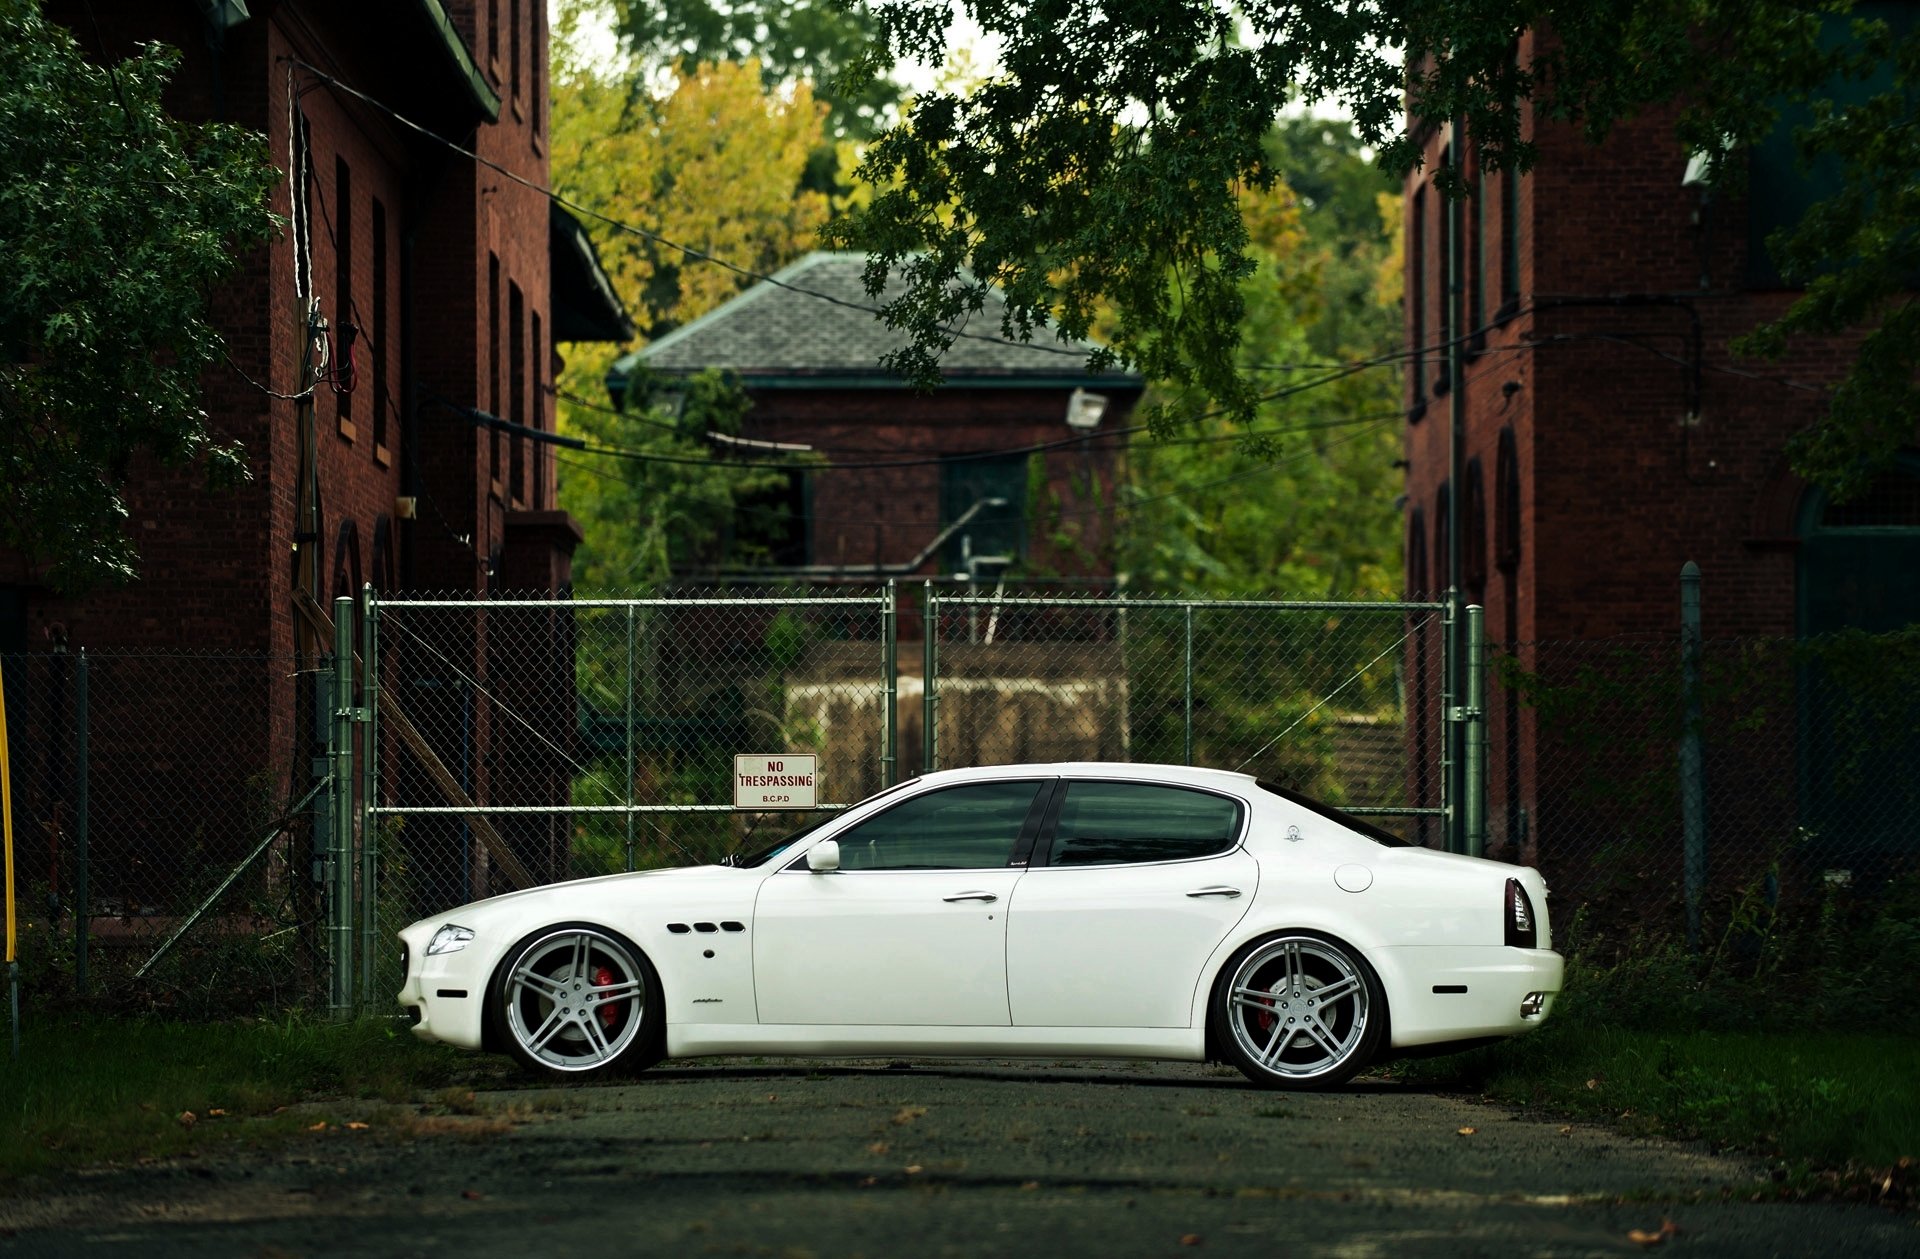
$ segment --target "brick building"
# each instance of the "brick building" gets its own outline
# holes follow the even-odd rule
[[[1137,374],[1087,370],[1088,344],[1064,345],[1043,336],[1026,345],[998,338],[1003,302],[996,291],[942,360],[944,383],[932,392],[917,392],[879,364],[906,339],[877,319],[861,280],[865,255],[813,253],[705,315],[615,363],[608,380],[617,400],[643,375],[648,389],[670,396],[684,378],[714,369],[739,382],[752,404],[737,439],[717,434],[711,440],[741,459],[810,451],[822,466],[790,474],[786,486],[743,510],[736,529],[772,557],[753,571],[794,576],[1020,576],[1109,577],[1113,572],[1110,509],[1129,416],[1144,386]]]
[[[1574,127],[1528,114],[1524,133],[1539,149],[1530,173],[1480,173],[1473,147],[1439,126],[1423,134],[1424,167],[1406,181],[1407,477],[1405,552],[1409,589],[1437,593],[1449,586],[1448,516],[1460,511],[1462,598],[1485,606],[1488,639],[1513,646],[1524,668],[1545,668],[1553,644],[1643,635],[1671,642],[1679,631],[1679,570],[1691,559],[1704,573],[1706,637],[1792,638],[1849,627],[1885,631],[1920,618],[1920,462],[1911,454],[1854,504],[1836,505],[1791,472],[1783,450],[1789,435],[1817,418],[1853,347],[1847,339],[1802,339],[1777,363],[1735,359],[1729,341],[1782,313],[1795,298],[1766,254],[1766,236],[1804,208],[1812,191],[1792,149],[1791,120],[1749,155],[1749,188],[1738,197],[1706,187],[1674,135],[1675,109],[1648,109],[1594,148]],[[1510,690],[1495,690],[1490,708],[1489,846],[1534,854],[1585,821],[1548,785],[1536,715]],[[1791,782],[1808,768],[1805,733],[1800,747],[1724,758],[1720,782]],[[1462,160],[1475,193],[1451,205],[1433,184],[1435,171]],[[1450,484],[1449,431],[1457,421],[1466,458],[1462,484]],[[1449,214],[1461,281],[1448,301]],[[1437,687],[1437,661],[1411,668],[1413,686]],[[1458,337],[1464,348],[1458,378],[1450,377],[1446,347]],[[1522,38],[1518,56],[1530,60],[1541,34]],[[1425,764],[1438,750],[1414,748]]]
[[[152,39],[177,47],[185,57],[166,102],[176,117],[229,121],[265,134],[270,160],[294,172],[271,196],[290,229],[250,255],[211,307],[233,363],[204,381],[212,429],[244,443],[253,480],[231,492],[208,493],[196,469],[134,468],[129,522],[142,556],[138,583],[72,600],[46,589],[17,557],[0,558],[0,650],[243,652],[275,663],[221,679],[218,728],[193,723],[210,699],[204,688],[155,695],[127,687],[119,708],[94,712],[94,757],[145,762],[147,748],[166,746],[174,763],[298,780],[310,698],[299,679],[324,641],[308,608],[371,583],[378,591],[566,591],[578,528],[556,505],[554,468],[545,445],[473,423],[473,408],[540,430],[553,427],[548,387],[561,341],[626,339],[633,331],[580,228],[540,192],[548,177],[546,5],[540,0],[89,0],[89,6],[52,0],[48,14],[72,28],[87,54],[112,62]],[[486,790],[491,756],[488,705],[438,672],[488,679],[486,638],[467,630],[394,675],[447,768],[478,796]],[[150,800],[117,800],[104,782],[95,794],[96,867],[107,873],[143,844],[163,846]],[[212,776],[204,806],[223,821],[213,860],[241,836],[246,792]],[[336,370],[302,407],[303,364],[322,343]],[[557,657],[531,676],[571,695],[570,661]],[[476,160],[401,123],[401,117],[478,155]],[[315,336],[307,298],[326,330]],[[532,850],[552,837],[522,836]],[[103,685],[95,703],[116,703]],[[111,894],[111,872],[94,879]]]

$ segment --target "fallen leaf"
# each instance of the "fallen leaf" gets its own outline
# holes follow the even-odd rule
[[[1591,1090],[1597,1090],[1598,1086],[1598,1079],[1589,1079],[1585,1085],[1586,1089]]]
[[[1036,1181],[1026,1181],[1019,1188],[1024,1191],[1031,1191],[1038,1190],[1040,1186],[1040,1182]]]
[[[316,1132],[325,1130],[329,1127],[328,1122],[324,1120],[309,1126],[307,1130]]]
[[[893,1116],[891,1120],[893,1124],[903,1126],[910,1123],[914,1120],[925,1115],[927,1111],[926,1107],[902,1106]]]
[[[1663,1218],[1660,1229],[1652,1231],[1635,1229],[1628,1232],[1628,1240],[1644,1247],[1650,1247],[1662,1244],[1667,1239],[1680,1231],[1679,1227],[1669,1218]]]
[[[1194,1233],[1190,1233],[1182,1236],[1180,1240],[1180,1245],[1191,1247],[1196,1247],[1202,1244],[1203,1240],[1201,1235]]]
[[[361,1131],[368,1130],[370,1126],[368,1123],[359,1121],[350,1121],[345,1126],[348,1130]]]
[[[890,1147],[889,1143],[882,1141],[877,1141],[870,1144],[867,1148],[869,1153],[877,1155],[884,1155],[890,1151]]]
[[[221,1117],[226,1116],[228,1112],[223,1108],[209,1108],[206,1113],[210,1117]]]
[[[1463,1136],[1470,1136],[1476,1134],[1477,1128],[1470,1126],[1458,1128],[1457,1134]]]
[[[463,1199],[476,1201],[481,1199],[485,1196],[482,1192],[469,1188],[461,1190],[461,1195]]]
[[[1570,1135],[1573,1131],[1572,1125],[1564,1125],[1559,1128],[1559,1133],[1562,1135]]]
[[[769,1102],[773,1102],[778,1100],[778,1093],[770,1093],[766,1095],[766,1100]]]
[[[906,1175],[919,1175],[923,1170],[922,1165],[915,1164],[906,1166],[904,1170]]]
[[[877,1184],[877,1177],[869,1176],[862,1179],[859,1183],[861,1187],[872,1187]]]
[[[187,1110],[181,1112],[177,1117],[177,1121],[181,1126],[190,1128],[197,1122],[197,1118],[194,1112]]]

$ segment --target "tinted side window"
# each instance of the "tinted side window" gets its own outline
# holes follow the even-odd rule
[[[974,868],[995,868],[1007,866],[1042,782],[1031,780],[970,785],[932,792],[915,797],[839,836],[842,870]]]
[[[1228,798],[1192,790],[1135,783],[1078,781],[1069,784],[1050,852],[1050,865],[1137,863],[1197,858],[1218,853],[1230,847],[1238,835],[1240,807]]]

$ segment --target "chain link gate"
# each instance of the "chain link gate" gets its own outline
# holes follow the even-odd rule
[[[820,814],[848,807],[918,767],[1099,759],[1204,764],[1257,773],[1400,827],[1415,842],[1438,842],[1448,798],[1442,717],[1471,718],[1444,685],[1444,604],[1425,602],[1283,602],[1009,593],[887,585],[796,591],[690,590],[636,599],[373,597],[361,599],[362,694],[356,707],[350,678],[336,701],[336,721],[363,729],[363,758],[334,772],[359,783],[357,833],[336,838],[338,904],[352,917],[331,923],[336,960],[357,952],[358,1001],[377,1010],[401,981],[390,934],[405,923],[483,896],[577,877],[712,860],[810,821],[808,814],[739,811],[730,801],[735,753],[814,753]]]

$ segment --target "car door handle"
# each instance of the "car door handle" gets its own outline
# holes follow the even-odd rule
[[[1193,890],[1186,893],[1189,898],[1218,897],[1229,899],[1238,898],[1242,894],[1239,888],[1221,885],[1216,885]]]
[[[993,902],[998,899],[996,894],[985,891],[970,891],[943,897],[943,900],[948,903],[973,901],[987,903]]]

